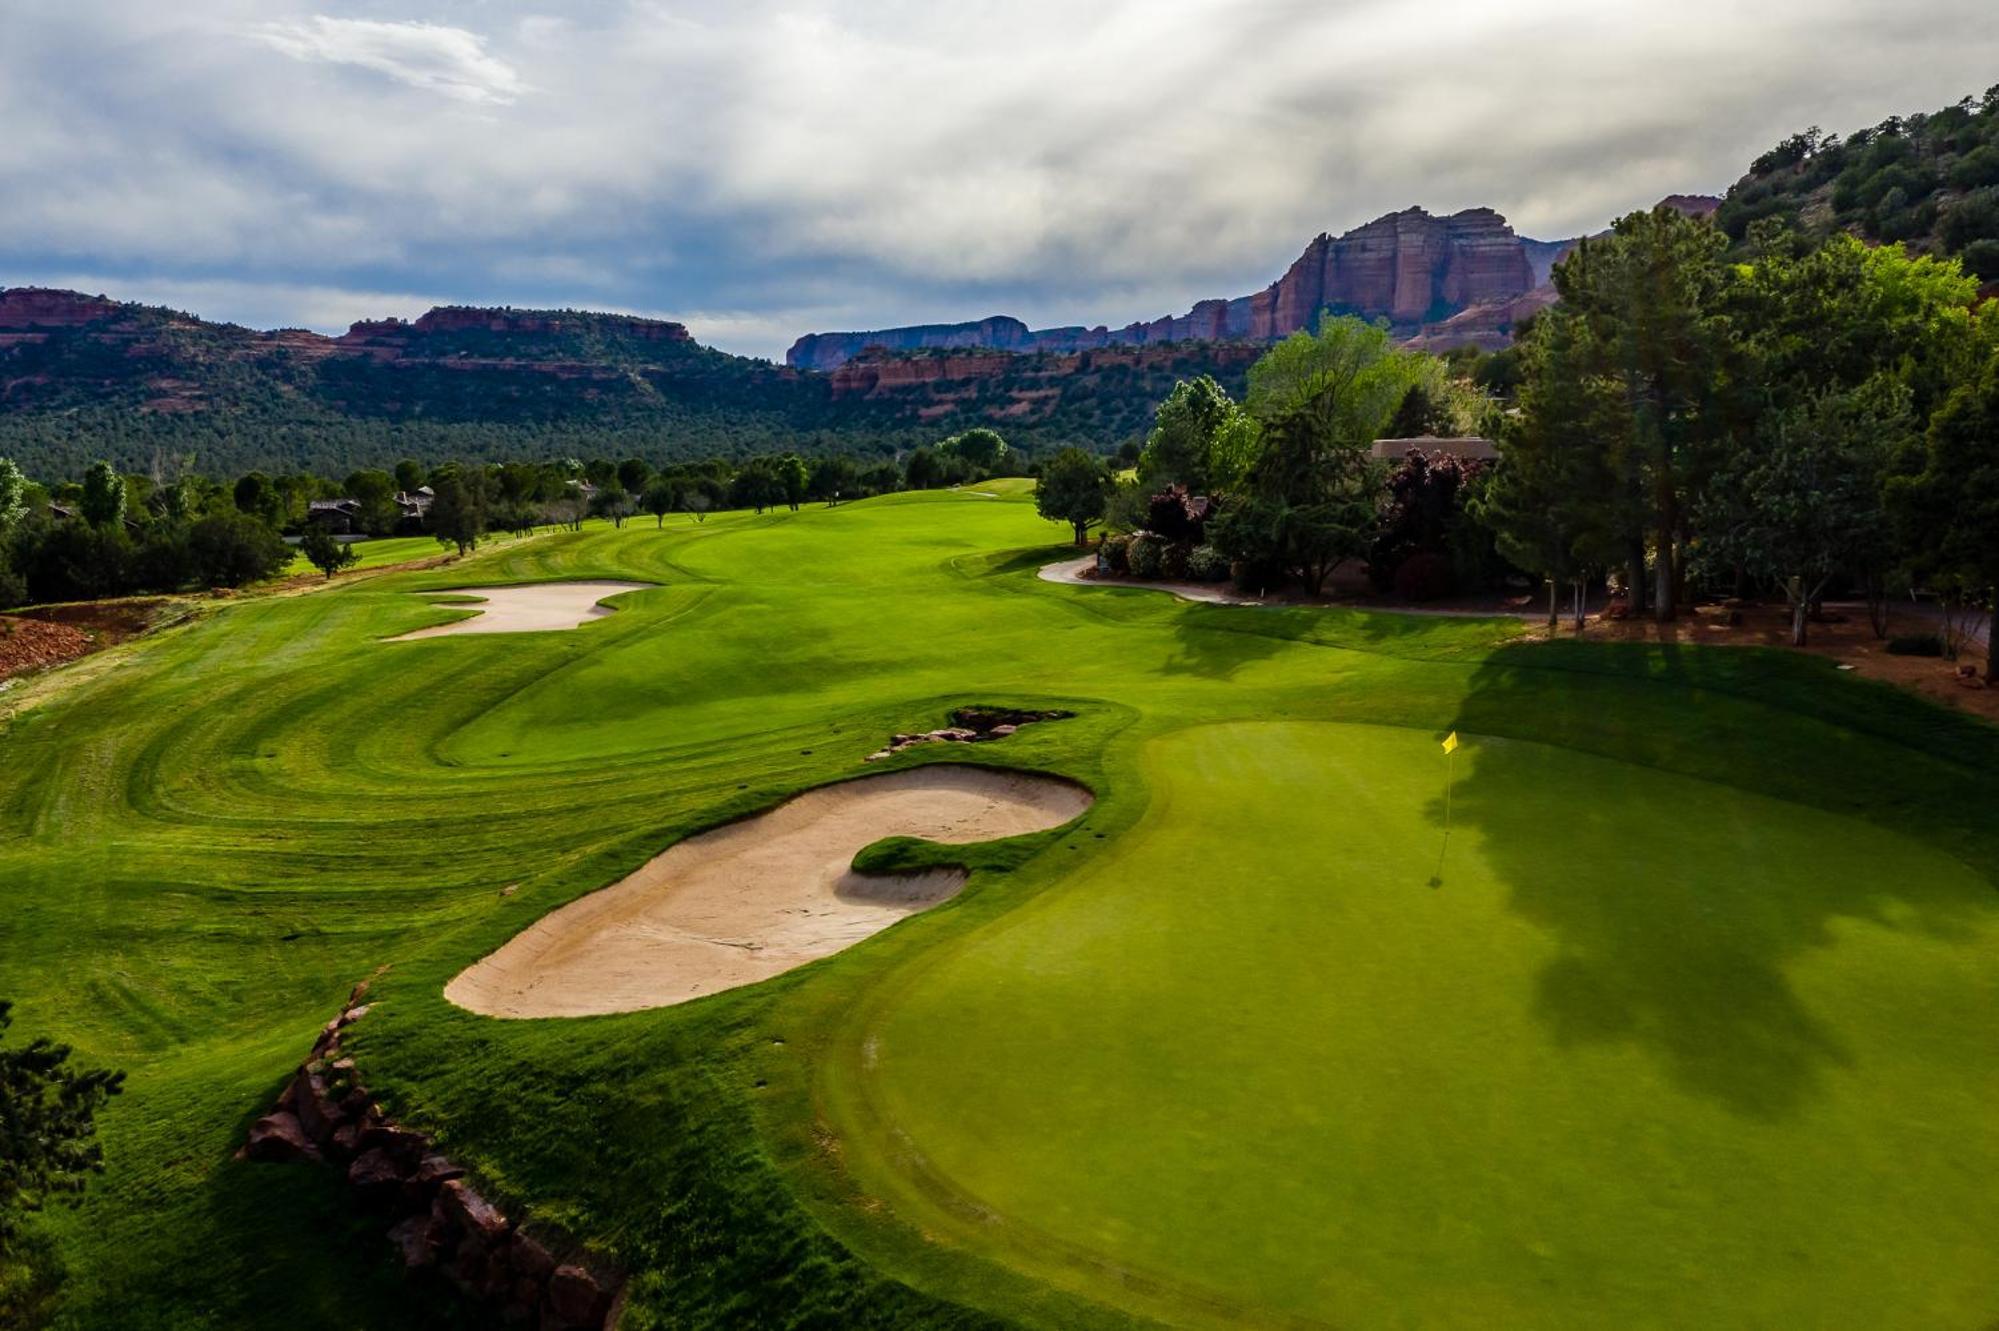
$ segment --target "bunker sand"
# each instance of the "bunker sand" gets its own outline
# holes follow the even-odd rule
[[[1059,779],[943,764],[857,780],[806,792],[765,813],[681,841],[621,881],[556,910],[452,980],[444,991],[449,1001],[477,1013],[512,1018],[595,1015],[667,1006],[766,979],[848,947],[910,915],[945,900],[962,888],[966,875],[953,869],[898,876],[865,876],[850,869],[855,852],[884,837],[909,836],[965,845],[1055,828],[1082,814],[1094,800],[1086,789]]]
[[[524,632],[573,629],[591,620],[614,613],[614,608],[600,604],[604,599],[620,593],[652,589],[655,584],[609,580],[582,580],[523,585],[448,589],[426,594],[443,597],[475,597],[480,604],[456,607],[478,611],[473,617],[411,631],[386,641],[402,641],[455,634]]]

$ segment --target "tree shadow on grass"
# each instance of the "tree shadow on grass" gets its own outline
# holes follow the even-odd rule
[[[1498,651],[1476,676],[1454,724],[1465,738],[1452,797],[1453,859],[1476,851],[1507,893],[1507,908],[1553,938],[1557,951],[1536,979],[1532,1010],[1559,1047],[1634,1045],[1656,1056],[1678,1087],[1744,1117],[1771,1122],[1794,1118],[1825,1092],[1827,1077],[1854,1062],[1840,1032],[1812,1012],[1790,982],[1789,968],[1812,952],[1841,945],[1846,920],[1973,946],[1999,906],[1991,887],[1994,847],[1975,806],[1978,783],[1927,756],[1774,712],[1745,697],[1719,697],[1684,682],[1706,652],[1662,653],[1649,670],[1590,676],[1540,665],[1532,645]],[[1897,845],[1865,825],[1762,801],[1744,791],[1766,791],[1842,813],[1882,793],[1913,788],[1919,816],[1905,799],[1878,805],[1919,839]],[[1985,841],[1983,857],[1958,853],[1988,878],[1939,870],[1926,854],[1951,825]],[[1698,713],[1705,721],[1702,743],[1676,746],[1649,734]],[[1705,779],[1702,784],[1661,781],[1654,767]],[[1568,748],[1597,752],[1622,763],[1578,760]],[[1429,813],[1441,826],[1445,807],[1438,797]]]
[[[1163,673],[1195,676],[1221,682],[1232,678],[1246,666],[1272,658],[1292,645],[1293,637],[1279,624],[1270,622],[1270,612],[1251,607],[1213,606],[1176,603],[1173,627],[1175,650],[1162,665]]]

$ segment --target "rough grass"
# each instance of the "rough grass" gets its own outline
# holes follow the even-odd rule
[[[1580,1308],[1652,1309],[1658,1324],[1967,1323],[1999,1273],[1989,1245],[1959,1241],[1999,1219],[1968,1187],[1999,1163],[1982,1110],[1999,1087],[1973,1021],[1993,1009],[1996,731],[1784,653],[1510,645],[1511,623],[1188,605],[1149,593],[1039,584],[1031,570],[1063,549],[1016,486],[1000,495],[919,494],[819,510],[545,536],[438,569],[232,605],[39,691],[0,735],[0,971],[23,1037],[49,1032],[132,1074],[103,1127],[111,1168],[82,1209],[45,1222],[69,1279],[56,1320],[69,1327],[438,1326],[446,1305],[415,1300],[321,1173],[231,1162],[242,1131],[352,982],[388,966],[354,1048],[371,1083],[511,1200],[571,1227],[637,1271],[630,1325],[1121,1325],[1138,1319],[1577,1325]],[[852,950],[758,987],[663,1011],[575,1021],[490,1022],[444,1004],[442,982],[546,910],[618,877],[682,835],[856,770],[891,732],[936,726],[962,701],[1069,708],[1078,718],[972,748],[930,745],[868,770],[961,759],[1066,773],[1101,797],[1077,829],[952,855],[976,870],[966,893]],[[449,616],[410,591],[570,576],[660,583],[575,632],[379,641]],[[1435,848],[1435,737],[1453,726],[1469,735],[1443,887],[1408,882]]]

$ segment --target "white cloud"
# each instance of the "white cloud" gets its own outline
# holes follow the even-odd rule
[[[253,30],[255,39],[300,61],[353,65],[384,74],[411,86],[469,102],[511,103],[524,87],[512,65],[486,54],[484,38],[465,29],[424,22],[347,19],[316,15],[306,20],[268,23]]]
[[[1392,0],[1012,0],[1001,6],[819,0],[584,0],[557,8],[528,0],[368,0],[329,18],[324,0],[71,0],[9,11],[0,76],[0,282],[38,271],[121,272],[202,284],[222,277],[262,291],[413,291],[458,300],[721,312],[694,330],[730,348],[775,355],[800,332],[1013,313],[1033,323],[1122,322],[1182,311],[1200,297],[1242,294],[1275,278],[1310,238],[1403,207],[1496,206],[1525,233],[1550,239],[1594,229],[1667,193],[1725,189],[1755,153],[1811,122],[1842,131],[1981,91],[1999,68],[1999,37],[1982,0],[1687,0],[1667,12],[1581,0],[1439,0],[1424,8]]]

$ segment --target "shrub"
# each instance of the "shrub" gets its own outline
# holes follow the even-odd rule
[[[1886,645],[1887,653],[1897,655],[1928,657],[1942,657],[1944,650],[1943,641],[1937,634],[1899,636],[1891,638]]]
[[[1960,199],[1944,214],[1940,231],[1944,245],[1953,250],[1960,250],[1980,240],[1999,238],[1999,187],[1988,186],[1971,192]]]
[[[1127,562],[1131,576],[1148,579],[1157,578],[1161,572],[1163,541],[1149,533],[1138,533],[1131,538],[1127,547]]]
[[[1986,281],[1999,280],[1999,239],[1987,239],[1974,242],[1966,246],[1959,256],[1965,268],[1981,279]]]
[[[1105,536],[1100,545],[1100,566],[1119,574],[1129,572],[1128,551],[1131,537],[1123,535]]]
[[[1967,191],[1990,185],[1999,185],[1999,146],[1985,144],[1960,157],[1950,171],[1949,182],[1957,188]]]
[[[1160,561],[1160,573],[1163,578],[1170,580],[1183,580],[1187,577],[1189,569],[1189,552],[1192,546],[1177,542],[1163,545]]]
[[[1403,560],[1396,568],[1393,579],[1394,591],[1399,598],[1412,601],[1426,601],[1449,595],[1453,588],[1452,566],[1448,557],[1436,551],[1421,551]]]
[[[1238,590],[1247,594],[1260,594],[1281,588],[1287,580],[1287,575],[1282,566],[1268,559],[1245,559],[1232,560],[1230,567],[1230,576]]]
[[[239,513],[216,513],[197,522],[188,530],[187,547],[196,576],[205,586],[233,588],[274,576],[290,561],[293,552],[276,532],[255,518]]]
[[[1187,572],[1193,579],[1212,582],[1224,580],[1230,576],[1229,561],[1211,545],[1202,544],[1194,547],[1189,553],[1187,563]]]
[[[130,568],[130,586],[136,590],[171,592],[180,590],[194,577],[193,558],[185,531],[162,524],[154,530],[144,542],[135,548]]]

